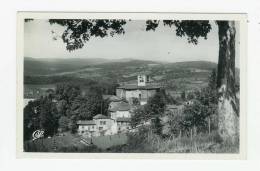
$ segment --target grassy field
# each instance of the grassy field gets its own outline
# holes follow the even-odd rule
[[[66,133],[65,136],[54,136],[50,138],[38,139],[34,141],[31,141],[25,142],[24,149],[27,152],[104,152],[105,150],[115,146],[123,145],[127,143],[127,138],[126,134],[120,134],[108,136],[93,137],[92,141],[92,145],[91,142],[90,138],[83,138],[82,136],[70,134],[71,133]]]
[[[85,145],[81,143],[80,142],[80,137],[75,135],[69,134],[64,135],[66,136],[55,136],[50,138],[38,139],[34,141],[31,141],[25,142],[25,146],[24,147],[25,151],[45,152],[53,152],[58,151],[63,148],[67,147],[71,147],[84,148]]]
[[[108,149],[115,146],[122,145],[126,144],[127,142],[127,135],[125,134],[115,134],[117,135],[102,136],[94,138],[93,139],[93,144],[97,146],[99,148],[104,149]]]
[[[154,134],[150,133],[148,135],[142,136],[135,134],[121,134],[106,136],[94,137],[92,140],[93,144],[90,144],[91,140],[77,135],[73,135],[69,133],[64,136],[59,137],[55,136],[51,138],[37,139],[39,140],[25,142],[25,146],[24,147],[26,152],[88,152],[101,153],[99,152],[108,153],[112,152],[115,153],[239,153],[239,141],[234,144],[221,142],[215,132],[214,132],[210,134],[201,134],[196,136],[191,139],[190,137],[170,138],[162,138]]]
[[[169,138],[162,138],[152,133],[149,133],[145,135],[130,135],[129,138],[128,145],[120,148],[114,149],[117,151],[131,153],[239,153],[239,139],[235,144],[229,143],[223,143],[220,138],[216,132],[212,132],[211,134],[200,134],[192,138],[188,137],[181,137],[177,138],[173,137]]]
[[[157,152],[162,153],[166,152],[167,153],[238,153],[239,151],[238,143],[236,144],[224,143],[218,142],[217,138],[214,134],[210,134],[210,135],[205,134],[203,135],[199,135],[191,139],[189,137],[175,138],[162,141],[157,141],[160,143],[153,143],[154,148]]]

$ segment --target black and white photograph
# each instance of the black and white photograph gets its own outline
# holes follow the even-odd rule
[[[224,17],[198,17],[176,17],[170,14],[166,17],[155,17],[156,13],[148,17],[137,18],[138,14],[121,17],[114,17],[109,13],[95,18],[93,13],[88,17],[59,17],[50,15],[46,17],[38,17],[26,15],[19,18],[21,27],[17,28],[21,38],[19,47],[17,68],[20,74],[17,86],[19,98],[17,104],[21,107],[17,115],[18,134],[19,151],[31,154],[81,153],[145,154],[155,153],[166,154],[197,154],[232,154],[239,155],[245,148],[240,146],[245,137],[245,111],[240,109],[244,101],[241,92],[243,88],[241,77],[243,71],[245,54],[241,49],[245,47],[245,42],[240,42],[243,36],[245,17],[241,14],[239,19]]]

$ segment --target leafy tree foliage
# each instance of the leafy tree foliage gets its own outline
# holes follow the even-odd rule
[[[163,133],[164,135],[169,136],[174,135],[175,137],[179,136],[183,136],[181,134],[181,131],[182,133],[184,129],[185,131],[185,125],[183,123],[184,117],[183,115],[179,115],[173,114],[170,112],[168,114],[167,112],[168,119],[166,123],[165,124],[164,130]]]
[[[197,21],[187,20],[162,20],[163,24],[170,27],[175,26],[176,35],[181,37],[186,36],[188,40],[189,43],[192,43],[197,44],[198,42],[198,38],[200,37],[204,37],[202,38],[207,39],[207,34],[210,32],[211,28],[209,21],[203,21],[195,20]],[[146,21],[146,30],[148,31],[153,30],[154,32],[159,25],[160,21],[158,20],[150,20]]]
[[[124,34],[124,33],[123,25],[127,24],[125,20],[110,20],[92,19],[88,20],[84,19],[51,19],[49,20],[50,24],[58,24],[65,27],[66,28],[64,32],[61,37],[63,41],[66,45],[67,50],[72,51],[83,47],[85,42],[87,41],[92,37],[100,37],[102,38],[109,35],[113,36],[116,34]]]
[[[132,114],[131,120],[131,124],[133,128],[134,127],[138,125],[142,122],[144,122],[151,118],[148,107],[146,106],[148,105],[143,105],[145,106],[140,106],[135,109]]]
[[[67,50],[72,51],[83,47],[86,42],[92,37],[100,37],[102,38],[108,35],[113,36],[116,34],[124,34],[125,32],[123,27],[126,23],[126,20],[118,20],[92,19],[88,20],[84,19],[49,19],[50,24],[58,24],[65,27],[65,30],[61,36],[63,41],[66,45]],[[209,21],[205,20],[162,20],[163,25],[171,27],[175,26],[176,35],[181,37],[186,36],[188,40],[188,42],[196,44],[198,43],[198,37],[202,37],[207,40],[207,34],[210,32],[211,28]],[[146,32],[151,30],[155,31],[161,21],[159,20],[146,20]]]
[[[186,95],[185,91],[182,91],[181,96],[182,100],[186,101],[184,100],[186,100]]]
[[[158,116],[163,114],[166,106],[166,95],[164,91],[160,91],[155,94],[155,95],[148,99],[147,106],[149,112],[151,116]]]
[[[41,102],[39,107],[39,111],[40,115],[39,116],[40,124],[41,130],[42,128],[45,132],[44,135],[47,136],[52,136],[56,131],[58,127],[58,118],[57,111],[55,103],[52,102],[52,99],[48,98],[49,97],[45,97],[41,99]]]
[[[107,115],[107,111],[109,102],[102,99],[102,88],[93,86],[94,87],[89,87],[88,91],[84,94],[82,94],[82,86],[75,84],[58,84],[56,87],[55,93],[41,98],[29,103],[24,109],[24,140],[30,139],[32,132],[38,129],[42,129],[45,130],[45,135],[47,136],[56,134],[59,127],[61,131],[69,130],[73,133],[75,133],[77,128],[77,121],[81,119],[90,119],[97,114],[101,113]],[[52,101],[55,100],[55,102]]]
[[[187,95],[187,100],[191,100],[195,98],[195,96],[193,92],[189,92]]]
[[[65,116],[61,116],[59,119],[59,127],[63,133],[63,131],[67,131],[69,127],[67,126],[69,126],[69,122],[70,122],[69,118]]]
[[[26,107],[24,109],[24,120],[23,124],[24,130],[24,140],[27,140],[31,138],[32,134],[35,130],[40,129],[39,111],[40,100],[36,100],[34,101],[30,101]]]
[[[168,132],[172,133],[176,136],[180,135],[181,133],[184,134],[188,135],[190,134],[190,130],[192,129],[197,132],[207,132],[207,130],[210,130],[217,129],[217,104],[218,102],[216,84],[216,70],[213,70],[209,78],[209,82],[208,86],[200,90],[193,93],[189,93],[187,97],[188,99],[193,101],[193,103],[189,105],[185,105],[183,113],[184,114],[178,115],[172,113],[166,114],[169,118],[167,122],[169,126],[169,128]]]
[[[65,100],[69,105],[73,101],[79,96],[81,92],[80,91],[80,87],[78,85],[64,84],[58,84],[56,88],[56,96],[58,100]]]
[[[201,104],[201,102],[199,101],[193,101],[195,102],[191,105],[186,106],[183,113],[184,115],[184,117],[182,123],[183,125],[186,129],[191,128],[198,128],[201,130],[205,130],[206,126],[207,126],[207,122],[205,118],[207,117],[209,113],[211,113],[210,109],[206,106]]]
[[[161,132],[161,128],[162,129],[158,120],[160,116],[162,116],[164,113],[167,101],[166,95],[164,91],[159,91],[161,92],[157,92],[153,97],[149,98],[147,104],[137,107],[134,111],[131,119],[131,123],[133,127],[143,122],[145,122],[149,120],[154,120],[153,125],[154,126],[153,129],[159,129],[156,131],[157,130],[153,130],[158,133]]]
[[[88,91],[86,93],[82,94],[82,89],[81,87],[77,85],[67,84],[58,84],[56,90],[56,96],[58,100],[57,109],[58,107],[59,116],[65,116],[69,118],[70,122],[67,123],[71,131],[74,132],[76,127],[76,122],[81,119],[84,120],[90,120],[94,116],[97,114],[101,113],[107,115],[108,101],[102,99],[102,91],[103,90],[98,87],[90,87]]]
[[[151,127],[153,132],[158,135],[161,136],[162,134],[162,130],[163,126],[161,122],[161,119],[159,117],[155,117],[152,121],[152,126]]]
[[[46,136],[53,135],[55,132],[58,126],[58,118],[57,111],[55,103],[53,103],[51,98],[47,97],[43,97],[39,99],[34,101],[29,102],[29,103],[24,109],[24,140],[27,140],[31,138],[32,134],[35,130],[42,129],[45,131],[44,135]]]

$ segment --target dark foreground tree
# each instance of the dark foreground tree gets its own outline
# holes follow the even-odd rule
[[[56,132],[57,134],[58,124],[58,119],[56,104],[52,102],[51,98],[45,97],[41,99],[41,102],[39,106],[39,113],[40,127],[45,131],[44,134],[45,137],[49,136],[53,136]]]
[[[236,31],[235,26],[235,21],[215,21],[218,26],[219,46],[219,57],[217,78],[218,100],[218,110],[219,122],[218,120],[219,133],[223,140],[234,142],[238,136],[238,132],[239,106],[238,108],[235,92],[235,35]],[[127,22],[124,20],[101,20],[63,19],[59,20],[55,19],[56,20],[49,20],[51,24],[58,24],[67,27],[62,35],[63,42],[66,43],[67,50],[71,51],[83,47],[85,42],[89,40],[92,37],[104,37],[108,35],[114,36],[114,34],[121,34],[125,32],[123,27]],[[210,22],[205,20],[201,21],[195,20],[162,20],[163,25],[175,29],[176,35],[182,37],[186,36],[189,43],[197,44],[199,37],[207,38],[207,34],[210,32],[211,28]],[[146,31],[155,30],[158,26],[160,22],[159,20],[148,20],[146,23]]]
[[[166,95],[164,91],[159,91],[161,92],[158,92],[153,96],[149,98],[147,103],[146,105],[149,112],[148,113],[152,116],[150,117],[155,117],[162,116],[164,113],[166,105]]]
[[[78,49],[83,47],[86,42],[92,37],[100,37],[102,38],[109,35],[113,36],[116,34],[124,34],[124,30],[122,26],[126,24],[126,20],[107,20],[93,19],[89,20],[81,19],[51,19],[49,20],[50,24],[58,24],[62,26],[66,27],[66,29],[62,35],[61,37],[64,43],[66,43],[66,49],[70,51]]]
[[[58,125],[58,117],[57,113],[56,104],[51,101],[53,100],[48,97],[43,97],[41,98],[30,102],[25,106],[24,111],[24,140],[28,140],[32,138],[32,133],[37,130],[40,129],[45,131],[43,136],[50,136],[54,135],[57,131]]]
[[[31,101],[25,106],[23,114],[24,118],[23,116],[24,122],[23,121],[24,131],[23,129],[24,136],[24,140],[28,140],[32,138],[32,134],[35,130],[40,129],[39,111],[40,100],[34,100],[36,101]]]
[[[235,85],[235,38],[236,32],[235,25],[235,21],[215,21],[218,26],[219,48],[219,56],[218,67],[217,80],[218,102],[218,131],[220,135],[224,141],[230,141],[234,143],[239,136],[239,125],[238,127],[239,119],[239,106],[237,103]],[[163,24],[170,27],[175,26],[177,36],[187,36],[189,42],[196,44],[198,43],[198,38],[201,37],[207,38],[207,35],[211,29],[210,21],[184,21],[164,20]],[[147,21],[147,30],[154,30],[158,27],[159,21],[153,20],[155,21]]]
[[[236,35],[235,22],[233,21],[217,21],[218,26],[219,30],[218,32],[219,38],[219,54],[218,71],[217,78],[218,100],[218,117],[219,121],[218,128],[220,136],[225,140],[230,141],[234,143],[239,136],[239,105],[237,104],[235,84],[235,33]]]

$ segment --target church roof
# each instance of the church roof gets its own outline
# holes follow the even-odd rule
[[[150,90],[155,89],[159,89],[162,87],[159,85],[149,84],[145,86],[140,86],[133,84],[129,84],[127,85],[123,85],[117,88],[118,89],[133,90]]]
[[[114,101],[118,101],[122,100],[122,99],[114,95],[102,95],[102,98],[105,100]]]

